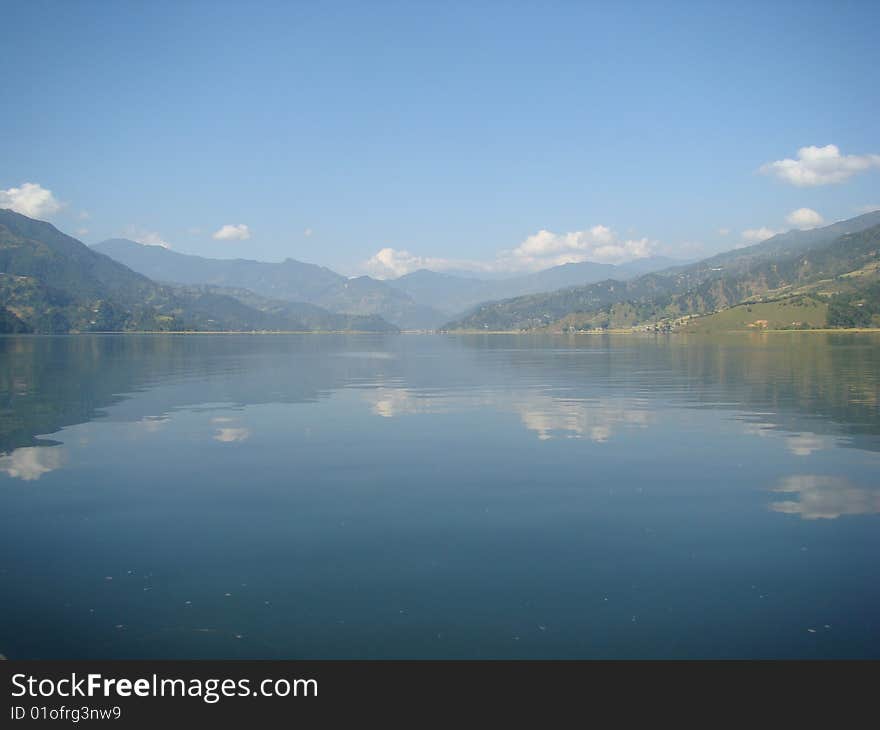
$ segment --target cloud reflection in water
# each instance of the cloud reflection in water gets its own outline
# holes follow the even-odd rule
[[[39,446],[17,448],[9,454],[0,456],[0,471],[5,472],[8,476],[26,481],[37,481],[45,474],[60,468],[64,459],[63,450],[56,446],[47,447]]]
[[[782,479],[772,491],[784,494],[796,495],[799,499],[775,502],[770,505],[771,510],[786,514],[798,514],[804,520],[835,519],[843,515],[873,514],[880,513],[880,490],[860,487],[853,484],[844,478],[818,475],[792,475]]]

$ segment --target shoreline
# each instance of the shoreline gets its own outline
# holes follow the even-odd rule
[[[115,335],[120,336],[161,335],[181,336],[196,335],[244,335],[253,336],[276,335],[437,335],[445,336],[464,335],[569,336],[634,335],[688,335],[699,336],[723,334],[803,334],[807,333],[822,334],[836,333],[841,334],[873,334],[880,333],[880,328],[835,328],[697,331],[677,330],[661,332],[639,329],[620,329],[615,329],[568,332],[553,332],[542,330],[408,330],[393,331],[345,330],[194,330],[162,331],[157,330],[127,331],[64,332],[56,333],[0,333],[0,337],[31,337]]]
[[[135,336],[142,335],[325,335],[358,334],[396,335],[402,333],[397,331],[340,330],[222,330],[177,330],[173,331],[151,330],[139,330],[135,331],[101,331],[45,333],[0,333],[0,336],[21,336],[26,337],[49,336],[70,336],[109,335]]]
[[[880,333],[880,328],[824,328],[802,329],[778,329],[744,330],[740,329],[704,331],[675,330],[660,332],[649,330],[630,328],[618,328],[614,329],[567,332],[539,330],[460,330],[440,331],[435,334],[452,335],[458,334],[523,335],[584,336],[635,334],[640,335],[703,335],[726,334],[767,334],[802,333]]]

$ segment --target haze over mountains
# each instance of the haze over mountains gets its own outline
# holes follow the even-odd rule
[[[276,264],[242,259],[213,259],[180,253],[158,246],[143,245],[126,239],[111,239],[95,245],[93,249],[156,281],[189,285],[208,285],[248,290],[260,296],[277,300],[309,303],[332,311],[361,315],[380,316],[397,326],[405,328],[432,328],[442,323],[444,317],[442,313],[417,304],[405,294],[369,277],[349,279],[323,267],[290,259]]]
[[[0,332],[39,332],[155,330],[345,330],[388,331],[441,328],[452,330],[525,330],[543,328],[566,331],[616,327],[682,327],[691,317],[759,304],[769,313],[763,321],[782,326],[865,326],[874,323],[880,266],[880,210],[822,228],[790,231],[749,247],[725,252],[699,262],[669,266],[670,259],[643,259],[619,266],[591,263],[568,264],[525,276],[488,280],[420,270],[394,280],[380,281],[367,276],[347,278],[323,267],[288,259],[280,263],[202,258],[116,238],[90,248],[47,223],[7,210],[0,210]],[[755,325],[740,313],[719,322]],[[701,325],[714,321],[703,316]]]
[[[321,266],[290,260],[279,263],[209,259],[185,254],[115,238],[91,248],[46,223],[3,208],[0,212],[0,332],[27,332],[264,330],[307,331],[347,330],[388,331],[435,328],[471,305],[511,292],[532,291],[563,281],[591,281],[617,269],[599,264],[575,264],[505,281],[488,281],[423,271],[393,282],[379,281],[366,276],[349,279]],[[657,260],[635,266],[662,265],[665,261]],[[622,276],[634,268],[620,267]]]
[[[243,259],[214,259],[180,253],[158,246],[149,246],[125,239],[111,239],[95,245],[94,249],[157,281],[194,285],[211,285],[246,289],[265,297],[291,301],[308,302],[333,311],[365,315],[377,315],[404,329],[434,329],[453,317],[482,302],[598,281],[612,277],[625,280],[641,273],[665,268],[675,263],[672,259],[653,257],[618,266],[588,262],[559,266],[529,275],[492,280],[420,270],[393,280],[379,280],[366,276],[347,278],[324,267],[289,259],[279,263],[262,262]]]
[[[644,273],[660,270],[682,263],[670,258],[655,256],[617,265],[588,262],[564,264],[530,274],[501,279],[483,279],[475,277],[440,273],[424,269],[385,282],[407,293],[415,300],[450,315],[457,314],[483,302],[592,283],[611,278],[624,281]]]

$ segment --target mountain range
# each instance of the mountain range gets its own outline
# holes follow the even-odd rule
[[[49,333],[99,331],[156,330],[161,331],[204,330],[339,330],[397,331],[395,327],[378,317],[338,314],[304,303],[275,302],[250,296],[250,301],[218,288],[206,287],[176,287],[159,284],[59,231],[49,223],[32,219],[9,210],[0,209],[0,331]]]
[[[660,270],[682,263],[670,258],[657,256],[640,259],[624,264],[616,265],[591,262],[571,263],[557,266],[534,273],[501,279],[488,279],[443,273],[422,269],[391,280],[386,280],[387,284],[406,293],[416,301],[449,315],[459,314],[483,302],[592,283],[611,278],[623,281],[648,272]]]
[[[279,263],[204,258],[115,238],[90,248],[45,222],[0,209],[0,332],[175,331],[363,331],[394,332],[401,329],[574,331],[626,327],[645,329],[852,326],[880,326],[880,210],[817,229],[789,231],[752,246],[728,251],[691,264],[653,257],[618,266],[588,262],[564,265],[531,274],[498,280],[420,270],[393,280],[377,280],[367,276],[347,278],[327,268],[290,259]]]
[[[759,244],[722,253],[695,263],[638,276],[628,281],[610,279],[592,284],[483,304],[443,327],[449,330],[526,330],[544,328],[571,330],[648,325],[663,327],[681,324],[683,318],[709,314],[741,304],[766,300],[780,301],[786,297],[809,295],[826,308],[835,295],[849,294],[872,283],[878,275],[880,260],[880,210],[848,220],[806,231],[792,231],[774,236]]]
[[[395,279],[382,281],[366,276],[347,278],[327,268],[290,259],[275,263],[241,259],[215,259],[179,253],[163,247],[145,245],[125,239],[109,239],[94,246],[95,250],[105,254],[153,280],[177,284],[222,286],[249,290],[261,296],[288,301],[307,302],[333,311],[362,315],[378,315],[402,329],[434,329],[450,318],[482,302],[598,281],[612,277],[625,280],[638,274],[667,267],[675,261],[660,257],[643,259],[619,266],[589,262],[559,266],[532,274],[504,279],[486,279],[420,270]]]
[[[260,296],[275,300],[309,303],[334,312],[382,317],[397,326],[408,329],[433,328],[446,319],[443,313],[418,304],[404,293],[370,277],[347,278],[324,267],[289,259],[276,263],[239,259],[214,259],[180,253],[158,246],[143,245],[126,239],[110,239],[92,247],[97,251],[156,281],[175,284],[220,286],[250,291]]]

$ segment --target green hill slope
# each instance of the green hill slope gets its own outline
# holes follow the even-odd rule
[[[447,325],[447,329],[517,330],[550,327],[584,329],[670,322],[688,316],[715,312],[754,298],[768,296],[775,298],[796,293],[795,288],[813,282],[827,282],[871,267],[877,263],[880,237],[880,213],[873,213],[821,229],[793,232],[775,237],[759,245],[722,254],[691,265],[642,276],[628,282],[609,281],[482,305],[463,318]],[[825,297],[837,292],[833,284]],[[853,232],[841,235],[845,229]]]
[[[375,331],[391,331],[397,329],[377,317],[338,316],[317,308],[274,305],[263,300],[260,306],[254,306],[223,292],[179,289],[158,284],[63,233],[50,224],[32,219],[9,210],[0,210],[0,331],[48,333],[100,331],[266,330],[359,329]]]

